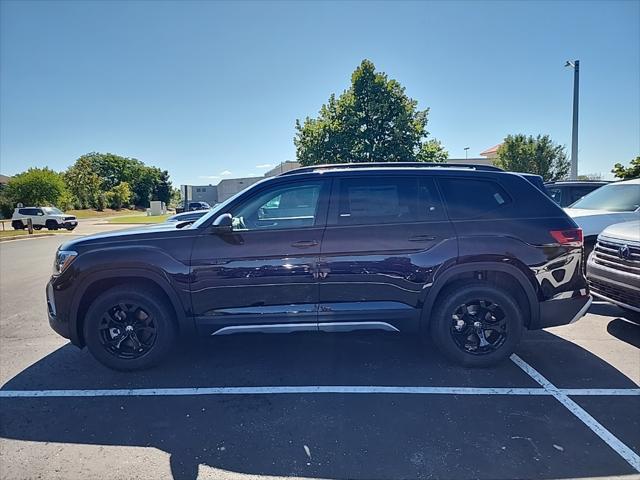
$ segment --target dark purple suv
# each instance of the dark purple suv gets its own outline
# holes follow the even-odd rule
[[[62,244],[56,256],[54,273],[46,289],[50,326],[77,346],[86,346],[99,361],[112,368],[126,370],[148,367],[166,355],[180,334],[221,335],[245,332],[340,332],[380,330],[430,337],[448,358],[467,366],[487,366],[508,357],[519,341],[523,330],[566,324],[583,316],[591,301],[582,267],[582,232],[560,207],[525,177],[494,168],[411,163],[371,164],[306,167],[261,181],[216,207],[194,223],[169,224],[164,228],[130,230],[85,237]]]

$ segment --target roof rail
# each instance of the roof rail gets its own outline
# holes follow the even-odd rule
[[[445,163],[427,162],[362,162],[358,163],[326,164],[296,168],[282,173],[278,176],[302,173],[333,169],[351,169],[374,168],[387,168],[402,167],[425,168],[467,168],[472,170],[487,171],[504,171],[498,167],[488,165],[474,164]]]

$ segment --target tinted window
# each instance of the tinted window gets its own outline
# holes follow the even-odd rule
[[[501,187],[493,181],[487,180],[464,178],[446,178],[439,180],[445,200],[449,214],[452,219],[469,219],[478,218],[500,209],[510,203],[511,199]]]
[[[547,192],[548,190],[549,195],[554,201],[560,205],[562,205],[562,189],[558,187],[547,187]]]
[[[580,199],[591,192],[597,188],[596,186],[584,186],[580,187],[576,187],[572,189],[572,198],[570,203],[572,203]]]
[[[33,208],[22,208],[20,209],[19,210],[19,214],[27,216],[34,216],[39,214],[40,210],[41,209]]]
[[[349,178],[340,180],[338,203],[338,224],[351,225],[399,223],[441,219],[443,215],[441,204],[432,180],[413,177],[362,177],[358,178]]]
[[[257,195],[236,210],[233,221],[234,230],[286,229],[291,228],[311,227],[315,226],[319,200],[323,182],[315,181],[274,187]]]

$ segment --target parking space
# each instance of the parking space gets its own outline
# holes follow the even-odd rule
[[[391,334],[312,334],[227,336],[179,346],[170,361],[153,370],[130,373],[112,372],[50,332],[44,316],[43,288],[57,240],[37,239],[0,246],[2,291],[0,322],[0,477],[9,478],[87,478],[253,478],[257,476],[321,478],[563,478],[637,475],[634,464],[640,451],[640,351],[638,345],[639,327],[626,321],[615,308],[596,303],[589,315],[575,325],[526,334],[516,355],[557,389],[545,388],[513,360],[491,369],[468,370],[450,365],[435,352],[433,346]],[[569,399],[588,415],[575,414],[554,395]],[[15,268],[7,259],[23,257],[22,268]],[[62,398],[56,390],[76,391]]]

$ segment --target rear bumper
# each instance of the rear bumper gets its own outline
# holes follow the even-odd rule
[[[575,297],[554,299],[545,301],[540,303],[540,313],[538,325],[531,326],[532,329],[538,329],[569,324],[577,321],[585,315],[592,302],[592,297],[588,294]]]

